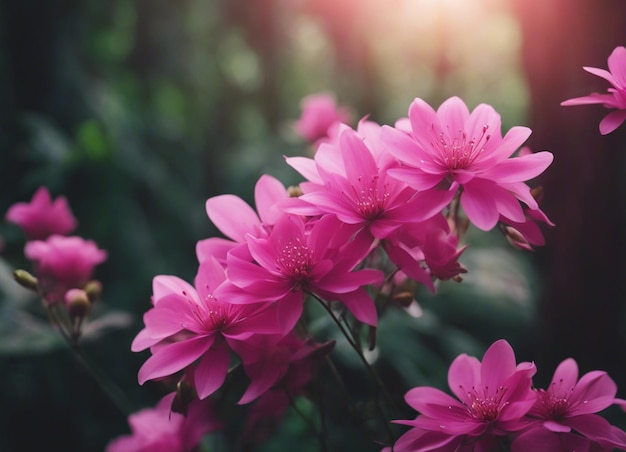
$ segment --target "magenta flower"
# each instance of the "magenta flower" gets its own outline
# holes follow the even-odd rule
[[[566,100],[561,103],[562,106],[569,106],[593,104],[602,104],[607,108],[616,110],[606,115],[600,123],[599,128],[601,134],[604,135],[611,133],[621,125],[626,119],[626,47],[620,46],[615,48],[608,58],[608,71],[603,69],[591,67],[583,67],[587,72],[605,79],[612,85],[607,94],[591,93],[590,95]]]
[[[153,308],[144,314],[145,327],[134,339],[131,348],[135,352],[150,348],[152,355],[139,370],[138,379],[140,383],[172,375],[195,364],[193,375],[193,383],[200,399],[204,399],[217,390],[225,380],[230,362],[230,347],[234,341],[242,341],[250,338],[253,333],[277,333],[283,330],[274,307],[266,303],[235,305],[213,296],[215,289],[227,280],[224,270],[215,259],[207,259],[201,264],[195,280],[195,288],[177,277],[161,275],[153,279]]]
[[[55,302],[63,300],[66,292],[71,289],[77,288],[82,289],[91,278],[95,266],[103,262],[107,257],[106,251],[99,249],[95,242],[76,236],[51,235],[46,241],[35,240],[27,243],[25,247],[25,254],[27,258],[34,262],[35,272],[43,298],[48,302]]]
[[[302,380],[311,381],[313,364],[316,359],[331,351],[334,345],[334,341],[316,345],[312,340],[306,341],[298,337],[294,332],[286,335],[260,335],[253,341],[241,342],[235,346],[235,351],[242,360],[244,369],[251,381],[248,387],[238,403],[247,404],[258,398],[271,389],[280,387],[285,390],[292,386],[295,381],[299,382]],[[298,382],[298,387],[303,386]]]
[[[525,216],[519,201],[523,202],[531,209],[537,209],[537,204],[525,182],[541,174],[554,159],[550,152],[542,152],[509,159],[532,132],[527,127],[514,127],[502,138],[500,115],[490,106],[481,104],[470,113],[464,102],[456,96],[444,101],[437,111],[420,99],[415,99],[409,110],[409,120],[410,130],[403,130],[408,121],[398,121],[398,128],[383,127],[381,138],[391,153],[399,159],[403,166],[389,170],[390,175],[407,183],[418,191],[415,203],[424,219],[438,213],[452,201],[457,192],[461,190],[460,202],[470,221],[483,231],[494,228],[501,214],[512,221],[525,222]]]
[[[536,402],[526,417],[532,426],[519,436],[513,443],[513,451],[539,450],[536,448],[542,444],[557,444],[564,442],[587,444],[586,450],[590,445],[611,450],[615,448],[626,449],[626,433],[610,424],[596,413],[619,401],[615,398],[617,387],[613,380],[603,371],[588,372],[579,379],[578,365],[574,359],[570,358],[563,361],[556,369],[548,390],[540,389],[536,391],[538,395]]]
[[[244,360],[244,368],[252,381],[239,403],[245,403],[259,397],[254,402],[248,412],[242,438],[244,445],[261,444],[279,424],[285,412],[297,397],[307,395],[306,388],[314,377],[316,365],[323,356],[331,351],[334,345],[334,341],[318,344],[300,339],[293,333],[281,338],[274,336],[264,336],[264,342],[255,343],[256,347],[240,352]],[[241,450],[248,450],[245,446]]]
[[[418,223],[409,223],[399,230],[393,240],[386,240],[382,242],[385,250],[393,262],[409,276],[415,280],[421,282],[434,293],[433,277],[443,280],[454,278],[466,271],[457,260],[467,247],[467,245],[458,248],[458,237],[450,229],[447,219],[440,213],[425,221]],[[424,263],[427,270],[423,269]]]
[[[330,129],[337,126],[341,123],[348,123],[350,116],[348,109],[336,105],[335,99],[332,95],[325,93],[320,93],[306,96],[301,102],[302,113],[300,118],[294,125],[296,132],[312,144],[319,144],[329,137],[332,133]]]
[[[228,254],[227,266],[229,279],[235,287],[225,286],[222,295],[234,303],[247,303],[257,300],[277,301],[282,318],[292,327],[300,316],[305,293],[312,293],[327,301],[340,301],[362,322],[373,325],[378,321],[374,302],[362,286],[382,282],[382,273],[376,270],[366,269],[353,271],[369,249],[356,241],[346,242],[346,237],[339,221],[334,216],[326,216],[305,225],[303,218],[292,215],[284,215],[276,223],[267,237],[260,238],[247,235],[247,247],[243,245],[243,253],[232,251]],[[246,257],[248,252],[253,261]]]
[[[281,204],[286,211],[309,216],[333,214],[343,222],[352,226],[356,229],[367,229],[375,238],[383,239],[408,222],[419,220],[416,216],[417,207],[411,201],[415,194],[414,190],[405,183],[387,176],[387,170],[396,164],[395,159],[377,146],[380,126],[367,122],[368,135],[364,137],[347,126],[341,131],[337,145],[326,144],[319,148],[314,160],[302,158],[289,158],[286,162],[310,181],[301,185],[304,194]],[[365,128],[362,122],[360,130]]]
[[[268,227],[274,224],[281,213],[278,207],[279,203],[288,198],[287,191],[280,181],[269,175],[262,175],[255,185],[255,202],[259,215],[244,201],[235,195],[221,195],[210,198],[206,201],[206,211],[209,218],[215,225],[227,238],[213,237],[199,241],[196,246],[196,252],[199,263],[210,257],[214,257],[222,264],[226,264],[226,256],[228,252],[240,243],[245,243],[245,235],[250,234],[257,236],[266,235]]]
[[[106,452],[191,452],[195,450],[205,434],[220,429],[222,424],[217,420],[213,410],[212,404],[209,400],[201,401],[196,399],[191,402],[186,416],[171,410],[172,403],[176,394],[172,393],[161,399],[154,408],[147,408],[130,415],[128,419],[132,434],[119,437],[113,440],[107,445]]]
[[[68,205],[66,198],[62,196],[57,198],[53,202],[47,188],[42,186],[35,193],[30,203],[17,203],[10,207],[5,216],[6,221],[13,223],[21,227],[25,234],[28,240],[44,240],[53,234],[65,235],[73,231],[76,227],[76,220],[73,216]]]
[[[506,340],[498,340],[484,354],[482,363],[475,358],[462,354],[455,359],[449,368],[448,381],[451,390],[457,396],[458,400],[439,390],[431,387],[418,387],[411,390],[404,397],[409,405],[421,413],[414,421],[396,421],[413,427],[395,442],[393,450],[397,452],[420,450],[421,451],[456,451],[463,446],[472,445],[477,450],[498,450],[497,445],[499,438],[523,428],[522,417],[532,408],[537,396],[531,388],[532,378],[536,371],[535,364],[526,362],[516,365],[514,351]]]

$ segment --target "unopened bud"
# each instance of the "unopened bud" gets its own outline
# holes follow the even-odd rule
[[[193,387],[184,381],[178,381],[176,389],[176,394],[172,402],[171,409],[172,413],[173,412],[179,413],[185,416],[187,415],[189,405],[196,395]]]
[[[303,194],[302,189],[298,186],[290,186],[287,188],[287,192],[290,198],[291,197],[298,197],[302,195]]]
[[[543,195],[543,187],[541,186],[537,186],[539,187],[532,188],[530,191],[530,193],[535,200],[539,202],[541,199]]]
[[[85,285],[84,289],[90,302],[94,303],[96,301],[101,297],[102,291],[102,285],[99,281],[95,280],[91,280]]]
[[[510,226],[504,226],[503,230],[506,238],[509,243],[516,248],[523,250],[533,251],[533,249],[523,234],[516,229]]]
[[[92,304],[86,292],[80,289],[71,289],[66,292],[65,297],[66,308],[70,318],[73,321],[77,319],[83,320],[89,312]]]
[[[13,272],[15,281],[23,287],[37,292],[39,288],[38,282],[37,278],[28,272],[22,269],[18,269]]]
[[[369,326],[368,333],[368,345],[369,351],[373,351],[375,349],[377,340],[377,328],[373,326]]]
[[[406,308],[407,307],[411,304],[414,298],[414,294],[408,291],[403,291],[398,293],[393,296],[393,301]]]

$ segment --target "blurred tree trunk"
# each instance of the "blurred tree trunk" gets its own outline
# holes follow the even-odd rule
[[[578,361],[582,371],[604,368],[620,385],[626,385],[626,357],[620,332],[623,328],[623,317],[626,293],[624,255],[625,248],[626,168],[624,164],[626,153],[626,130],[624,126],[608,136],[601,136],[598,130],[599,121],[608,111],[600,106],[560,107],[560,102],[566,99],[607,90],[608,82],[585,72],[582,66],[607,68],[607,57],[616,46],[626,44],[626,2],[619,0],[514,0],[523,35],[523,62],[527,75],[530,97],[530,125],[533,131],[529,145],[536,151],[547,149],[555,154],[555,161],[541,181],[546,193],[543,208],[557,225],[547,234],[547,247],[539,253],[546,285],[539,309],[540,321],[535,353],[539,365],[550,367],[570,356]],[[541,378],[550,379],[549,373]]]

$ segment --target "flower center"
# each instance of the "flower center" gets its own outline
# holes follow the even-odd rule
[[[493,395],[489,394],[489,388],[485,387],[483,391],[479,391],[473,387],[467,394],[471,404],[467,408],[470,416],[478,420],[486,422],[491,422],[496,420],[500,412],[509,402],[502,402],[502,399],[507,390],[506,386],[499,386]]]
[[[192,312],[199,324],[203,326],[208,332],[215,331],[221,331],[226,327],[230,320],[230,312],[229,305],[218,300],[209,294],[202,300],[202,304],[197,303],[188,297],[187,292],[182,292],[188,299],[192,306]]]
[[[557,420],[565,417],[569,409],[569,397],[574,388],[568,388],[564,389],[562,386],[563,380],[551,383],[549,390],[547,391],[540,389],[538,392],[545,411],[547,416],[546,417]]]
[[[314,259],[313,250],[298,237],[287,242],[279,253],[278,262],[284,273],[299,282],[306,280],[309,276],[314,266]]]
[[[358,177],[359,186],[352,185],[353,197],[357,210],[362,217],[367,220],[374,220],[380,217],[384,211],[390,195],[387,191],[388,183],[379,188],[379,175],[373,175],[369,184],[362,183],[362,176]]]
[[[482,132],[478,137],[471,137],[469,140],[464,130],[459,130],[457,135],[453,137],[447,136],[442,132],[436,137],[432,145],[434,149],[439,156],[441,164],[452,170],[468,168],[483,152],[485,146],[491,137],[487,133],[488,125],[483,125]]]

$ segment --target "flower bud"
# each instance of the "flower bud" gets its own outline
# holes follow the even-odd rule
[[[412,303],[414,298],[414,294],[411,292],[407,291],[403,291],[393,295],[393,301],[406,308],[407,307]]]
[[[368,349],[369,351],[373,351],[376,347],[377,337],[377,328],[373,326],[370,325],[368,329]]]
[[[290,186],[287,188],[287,192],[290,198],[291,197],[298,197],[302,195],[303,194],[302,189],[298,186]]]
[[[14,278],[21,286],[34,291],[37,292],[39,288],[38,279],[27,271],[20,269],[18,269],[13,272]]]
[[[171,409],[172,412],[179,413],[185,416],[187,415],[189,404],[196,398],[196,394],[194,388],[185,381],[178,381],[176,388],[176,394],[172,402]]]
[[[85,285],[84,289],[90,302],[93,303],[98,300],[101,296],[102,290],[102,285],[100,281],[95,280],[91,280]]]
[[[510,226],[504,226],[503,231],[506,238],[509,243],[516,248],[523,250],[533,251],[533,249],[527,240],[520,231]]]
[[[65,300],[67,311],[73,323],[75,319],[79,319],[82,321],[88,314],[91,309],[92,304],[87,293],[83,290],[79,289],[69,289],[65,295]]]
[[[533,188],[530,190],[530,193],[534,199],[538,202],[542,200],[541,199],[543,196],[543,188],[542,186],[538,186]]]

